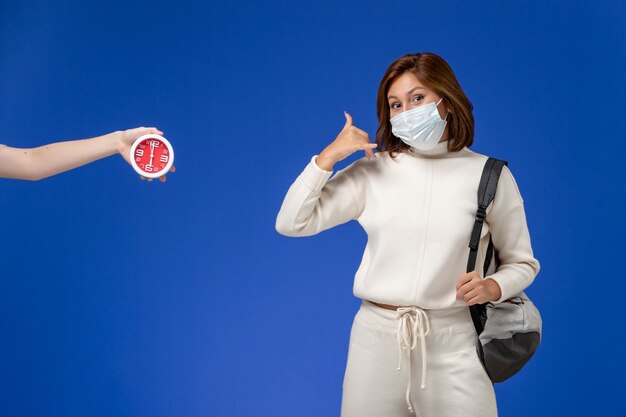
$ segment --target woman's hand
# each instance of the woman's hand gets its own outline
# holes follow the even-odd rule
[[[117,132],[119,141],[118,151],[127,163],[131,164],[130,157],[130,150],[134,142],[140,137],[147,134],[154,134],[163,135],[163,132],[153,127],[148,128],[144,127],[138,127],[140,128],[135,128]],[[165,175],[158,177],[161,182],[166,182],[166,176]],[[140,175],[140,179],[151,181],[154,179],[145,177]],[[170,172],[175,172],[175,166],[171,166]]]
[[[331,171],[335,163],[344,159],[353,153],[360,150],[364,150],[367,158],[370,159],[374,157],[373,148],[377,147],[377,143],[371,143],[367,133],[353,125],[352,118],[348,113],[344,111],[346,122],[342,130],[333,142],[324,149],[316,159],[317,164],[324,170]]]
[[[457,300],[463,299],[468,305],[481,304],[491,301],[497,301],[501,296],[501,290],[497,282],[491,278],[481,279],[476,270],[465,274],[460,277],[456,285],[457,294],[456,295]]]

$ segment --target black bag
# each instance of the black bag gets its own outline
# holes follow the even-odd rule
[[[477,347],[478,354],[488,375],[493,382],[502,382],[516,373],[525,365],[535,352],[541,340],[542,321],[538,309],[522,291],[519,295],[497,304],[490,302],[469,306],[471,314],[478,336]],[[474,271],[480,237],[487,208],[494,198],[501,171],[504,165],[509,165],[506,161],[489,158],[485,163],[478,190],[478,209],[469,244],[470,250],[467,268],[467,272]],[[496,271],[500,264],[496,250],[490,237],[483,270],[483,278]]]

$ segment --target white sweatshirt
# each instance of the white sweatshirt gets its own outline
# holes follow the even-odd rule
[[[469,253],[469,240],[477,208],[477,189],[487,156],[473,151],[466,147],[457,152],[449,152],[445,140],[431,150],[423,151],[412,148],[392,159],[386,151],[376,153],[374,159],[361,158],[335,173],[321,169],[315,161],[315,154],[288,190],[276,219],[276,230],[282,235],[296,237],[310,236],[351,220],[357,220],[367,233],[368,239],[360,264],[354,278],[353,292],[356,297],[380,303],[404,306],[413,305],[428,309],[468,306],[463,300],[456,300],[456,282],[466,270]],[[494,200],[488,207],[477,256],[476,269],[481,278],[490,233],[502,264],[490,277],[499,284],[502,296],[493,303],[499,303],[518,294],[533,282],[540,269],[539,261],[534,258],[521,194],[508,166],[503,166]]]

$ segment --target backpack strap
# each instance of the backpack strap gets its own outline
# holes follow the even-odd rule
[[[497,268],[499,265],[499,260],[496,253],[495,252],[495,250],[491,236],[490,235],[489,243],[486,251],[483,269],[483,276],[487,276],[487,273],[489,268],[491,264],[492,259],[494,256],[495,253],[495,266]]]
[[[473,228],[470,238],[469,247],[470,249],[466,273],[474,270],[476,262],[479,243],[487,208],[494,199],[500,174],[504,165],[508,165],[507,161],[497,159],[489,157],[484,166],[478,189],[478,207]],[[478,334],[483,331],[486,318],[486,303],[484,304],[470,306],[471,317]],[[490,240],[485,262],[485,269],[489,266],[494,249],[492,241]]]
[[[504,165],[508,165],[507,161],[500,160],[490,157],[486,162],[483,170],[478,189],[478,207],[473,228],[469,243],[470,252],[466,272],[470,272],[474,270],[476,262],[478,247],[483,225],[486,215],[487,208],[494,199],[501,171]]]

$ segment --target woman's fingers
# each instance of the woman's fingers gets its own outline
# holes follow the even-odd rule
[[[123,131],[123,138],[126,143],[130,145],[138,138],[146,134],[157,134],[163,136],[164,134],[162,131],[155,127],[148,127],[140,126],[142,127],[133,128]]]
[[[163,132],[158,129],[154,127],[149,127],[151,128],[147,128],[148,132],[148,133],[155,134],[163,135]]]
[[[377,144],[370,142],[368,133],[354,126],[352,117],[348,112],[344,111],[344,114],[346,121],[341,131],[333,143],[327,147],[328,151],[336,156],[335,162],[342,160],[353,153],[359,150],[363,150],[369,159],[374,158],[373,148],[377,147]]]
[[[373,149],[377,147],[377,143],[367,143],[368,146],[365,151],[366,156],[370,159],[374,158],[374,154]]]
[[[358,149],[364,150],[365,156],[369,159],[374,158],[374,154],[372,149],[377,147],[377,143],[371,143],[370,141],[369,134],[361,129],[357,128],[356,126],[352,125],[350,128],[352,132],[356,135],[355,138],[358,141],[359,145]]]
[[[458,290],[465,285],[469,284],[472,280],[477,279],[481,279],[476,271],[470,271],[472,272],[462,274],[457,281],[456,285],[456,289]]]
[[[480,296],[476,296],[471,299],[466,301],[466,304],[470,306],[472,305],[479,304],[483,304],[483,302]]]
[[[487,293],[487,289],[479,275],[474,271],[462,274],[457,282],[456,287],[457,292],[456,296],[457,300],[464,300],[468,305],[481,304],[485,302],[489,299],[489,295]]]
[[[468,302],[475,297],[479,296],[480,295],[479,291],[475,288],[465,293],[463,297],[464,301]]]
[[[372,150],[378,145],[376,143],[372,143],[366,142],[368,143],[363,143],[359,144],[358,149],[360,150],[364,150],[366,157],[370,158],[374,158],[374,154]]]
[[[163,183],[167,181],[166,175],[165,175],[158,177],[159,181]],[[143,180],[147,180],[148,182],[152,182],[153,180],[153,178],[148,178],[140,175],[140,179]],[[169,171],[171,172],[174,172],[175,170],[174,166],[171,167],[173,168]]]
[[[475,285],[471,282],[474,280],[474,272],[469,272],[471,273],[466,273],[462,274],[457,281],[456,288],[457,293],[456,298],[460,300],[463,299],[466,294],[473,289]]]
[[[363,130],[353,125],[349,126],[349,127],[354,136],[353,137],[358,143],[357,150],[364,150],[365,156],[369,159],[374,158],[374,154],[372,150],[373,148],[377,147],[377,143],[371,143],[369,138],[369,134]]]

